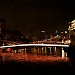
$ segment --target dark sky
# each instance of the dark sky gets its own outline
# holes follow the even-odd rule
[[[15,29],[20,31],[25,34],[34,35],[39,34],[41,30],[45,30],[47,33],[48,34],[49,34],[54,31],[56,30],[61,31],[67,30],[68,28],[68,22],[72,21],[74,18],[75,20],[74,16],[75,18],[75,12],[74,8],[75,10],[74,6],[75,7],[72,1],[68,0],[2,0],[2,1],[0,0],[0,17],[2,17],[6,19],[7,30],[8,29]]]

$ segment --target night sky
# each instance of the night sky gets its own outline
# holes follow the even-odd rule
[[[2,1],[0,0],[0,17],[2,17],[6,19],[7,30],[8,29],[13,29],[18,30],[26,35],[28,34],[29,35],[40,35],[38,34],[42,31],[40,30],[45,30],[47,34],[51,34],[49,33],[54,32],[57,30],[60,31],[58,32],[63,31],[68,29],[68,22],[71,22],[74,18],[75,20],[75,12],[74,8],[75,10],[74,6],[75,7],[73,2],[69,0],[2,0]]]

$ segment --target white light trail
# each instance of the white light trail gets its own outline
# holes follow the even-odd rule
[[[38,46],[51,47],[69,47],[69,45],[66,45],[62,44],[64,45],[60,44],[18,44],[20,45],[16,45],[4,46],[0,46],[0,48],[7,48],[14,47],[27,46]]]

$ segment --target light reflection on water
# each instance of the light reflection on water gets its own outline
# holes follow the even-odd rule
[[[52,55],[48,56],[49,55],[45,56],[41,55],[29,54],[25,54],[15,53],[17,54],[13,53],[2,53],[1,52],[0,57],[2,56],[2,60],[3,62],[8,61],[14,60],[15,61],[26,61],[37,62],[41,61],[39,62],[47,62],[45,61],[49,62],[58,61],[63,61],[61,60],[65,61],[68,61],[69,60],[66,56],[63,60],[60,56],[54,57],[56,56],[50,56]]]
[[[61,50],[60,49],[62,48],[56,48],[58,49],[54,48],[50,49],[52,48],[41,47],[43,48],[37,47],[33,47],[31,48],[17,48],[13,49],[9,48],[5,49],[0,52],[0,61],[6,62],[7,61],[13,61],[11,60],[16,61],[24,61],[37,62],[48,62],[61,61],[69,61],[69,58],[67,57],[62,58],[61,55]]]

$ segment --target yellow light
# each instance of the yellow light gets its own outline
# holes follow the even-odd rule
[[[65,44],[70,44],[71,42],[71,40],[67,40],[66,39]]]
[[[70,23],[75,23],[75,20],[74,20]]]
[[[62,58],[64,58],[64,50],[62,48]]]
[[[68,40],[69,45],[71,42],[71,40]]]

